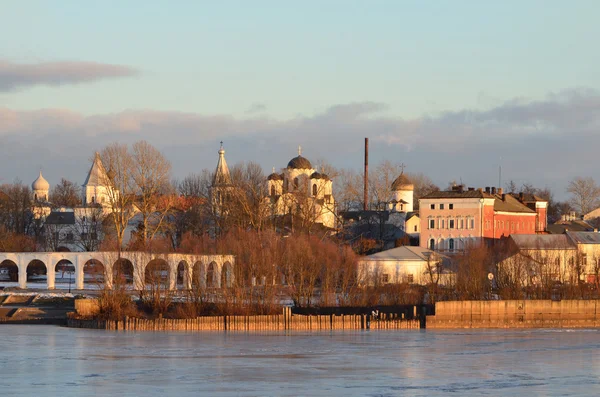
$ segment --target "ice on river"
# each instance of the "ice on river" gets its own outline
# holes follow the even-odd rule
[[[383,332],[279,333],[257,334],[231,333],[131,333],[70,329],[48,326],[0,325],[0,389],[3,395],[83,396],[87,395],[152,396],[174,395],[246,396],[317,396],[436,396],[454,394],[463,396],[568,395],[598,395],[600,390],[600,332],[596,330],[486,330]]]

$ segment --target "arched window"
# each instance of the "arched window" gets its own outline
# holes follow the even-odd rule
[[[273,184],[271,187],[271,196],[275,196],[275,187]]]
[[[434,250],[435,248],[435,241],[434,239],[430,239],[429,244],[429,248],[430,250]]]
[[[454,251],[455,248],[454,239],[450,238],[448,241],[448,247],[450,251]]]
[[[37,201],[38,199],[38,198],[37,194],[34,194],[34,200]]]
[[[91,201],[92,204],[95,204],[95,198],[96,197],[92,196]]]
[[[313,196],[316,196],[317,194],[317,185],[315,184],[313,184],[312,191]]]
[[[295,179],[294,177],[294,189],[296,189],[297,190],[299,186],[299,180],[297,176]]]

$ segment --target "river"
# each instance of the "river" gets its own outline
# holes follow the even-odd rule
[[[130,333],[72,329],[53,326],[15,325],[0,325],[0,396],[194,396],[355,396],[435,396],[451,394],[463,396],[529,396],[600,395],[600,330],[483,330],[371,331],[312,333],[276,333],[254,334],[232,333]]]

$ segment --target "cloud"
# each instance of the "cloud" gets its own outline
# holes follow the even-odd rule
[[[369,102],[336,105],[314,115],[301,115],[285,120],[272,119],[266,115],[242,117],[148,110],[129,110],[117,113],[87,116],[61,108],[22,112],[0,107],[0,178],[5,182],[17,177],[25,180],[34,179],[38,168],[42,165],[46,177],[52,183],[64,176],[75,181],[83,181],[92,153],[112,141],[129,142],[144,139],[161,149],[171,159],[176,176],[181,177],[216,165],[219,141],[224,140],[228,163],[256,161],[267,171],[274,167],[284,167],[296,154],[297,146],[302,145],[304,155],[315,162],[322,158],[337,167],[361,168],[364,137],[371,137],[370,156],[373,165],[385,159],[408,164],[408,171],[425,173],[441,186],[446,186],[448,181],[461,179],[471,186],[488,186],[497,184],[500,163],[505,181],[512,179],[519,183],[528,182],[553,188],[559,198],[565,195],[564,190],[569,179],[577,175],[596,176],[595,160],[600,141],[600,93],[587,89],[574,89],[551,94],[540,100],[512,99],[488,109],[451,111],[412,119],[391,116],[385,104]]]
[[[76,61],[66,62],[50,62],[31,64],[21,64],[0,60],[0,92],[8,92],[37,85],[45,85],[56,86],[68,84],[76,84],[97,81],[97,80],[114,78],[129,77],[139,74],[139,71],[133,68],[125,66],[99,63],[93,62],[80,62]]]

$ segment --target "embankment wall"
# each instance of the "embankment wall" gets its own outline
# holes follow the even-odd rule
[[[565,300],[561,301],[541,300],[507,300],[505,301],[452,301],[436,303],[435,316],[427,316],[426,325],[427,329],[446,328],[591,328],[600,327],[600,317],[598,312],[600,305],[596,300]]]

